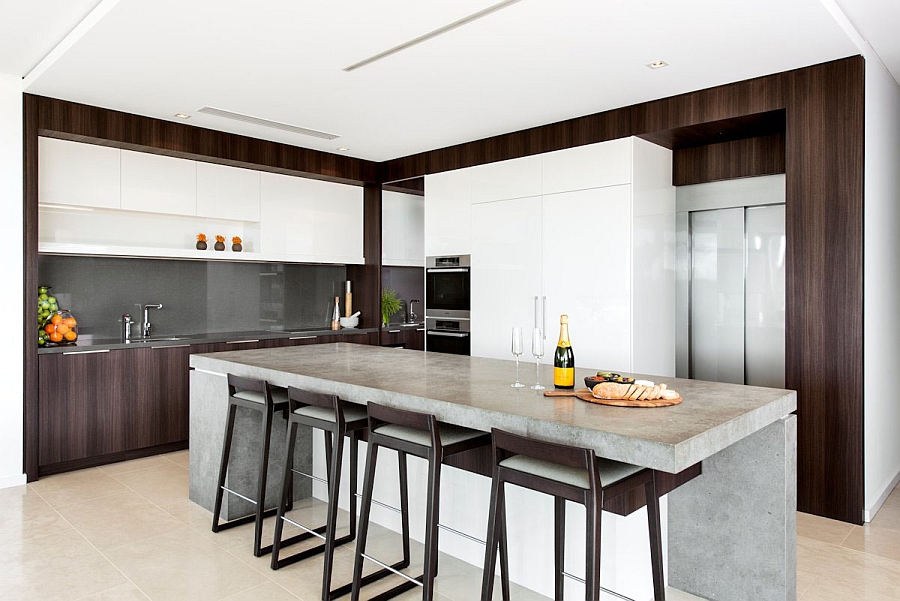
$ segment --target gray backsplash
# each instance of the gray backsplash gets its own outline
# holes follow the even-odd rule
[[[39,283],[53,287],[52,292],[59,300],[60,307],[70,309],[78,319],[80,333],[103,338],[114,338],[120,335],[120,317],[127,311],[139,323],[141,314],[138,304],[163,303],[163,310],[150,310],[154,336],[264,330],[294,330],[329,326],[334,296],[339,295],[343,301],[343,283],[346,279],[346,267],[330,265],[264,264],[237,262],[166,260],[41,255],[39,261]]]
[[[405,320],[408,303],[412,298],[420,301],[415,307],[415,311],[419,318],[424,318],[424,298],[425,288],[424,279],[425,275],[424,268],[410,267],[386,266],[382,268],[382,286],[386,289],[393,289],[404,304],[402,310],[391,318],[391,322],[400,322]]]

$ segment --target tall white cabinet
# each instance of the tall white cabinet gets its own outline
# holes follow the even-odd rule
[[[551,363],[560,314],[568,314],[577,366],[673,376],[675,371],[675,190],[672,184],[672,152],[638,138],[628,138],[434,175],[426,177],[426,254],[472,254],[472,356],[510,359],[510,328],[521,325],[527,333],[535,324],[535,297],[545,298],[543,319],[546,329],[545,362]],[[432,189],[438,194],[436,211],[432,211]],[[468,227],[450,228],[468,216]]]

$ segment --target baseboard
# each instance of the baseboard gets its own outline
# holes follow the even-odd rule
[[[871,522],[875,516],[896,486],[900,483],[900,470],[894,476],[889,484],[876,501],[873,506],[864,510],[863,518],[866,523]]]
[[[23,474],[0,477],[0,489],[8,488],[16,486],[24,485],[28,482],[26,476],[23,472]]]

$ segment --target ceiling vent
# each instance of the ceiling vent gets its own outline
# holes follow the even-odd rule
[[[219,117],[279,130],[313,137],[328,140],[333,140],[341,136],[329,133],[278,122],[243,114],[206,106],[198,110],[198,112]]]

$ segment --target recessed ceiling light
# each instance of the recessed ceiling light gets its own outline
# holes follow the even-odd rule
[[[349,148],[342,146],[335,149],[338,151],[344,152],[349,150]]]
[[[670,65],[666,62],[661,60],[659,61],[652,62],[646,65],[648,68],[653,69],[658,69]]]
[[[183,113],[177,113],[174,115],[176,118],[185,119],[189,119],[191,116],[187,114]]]

